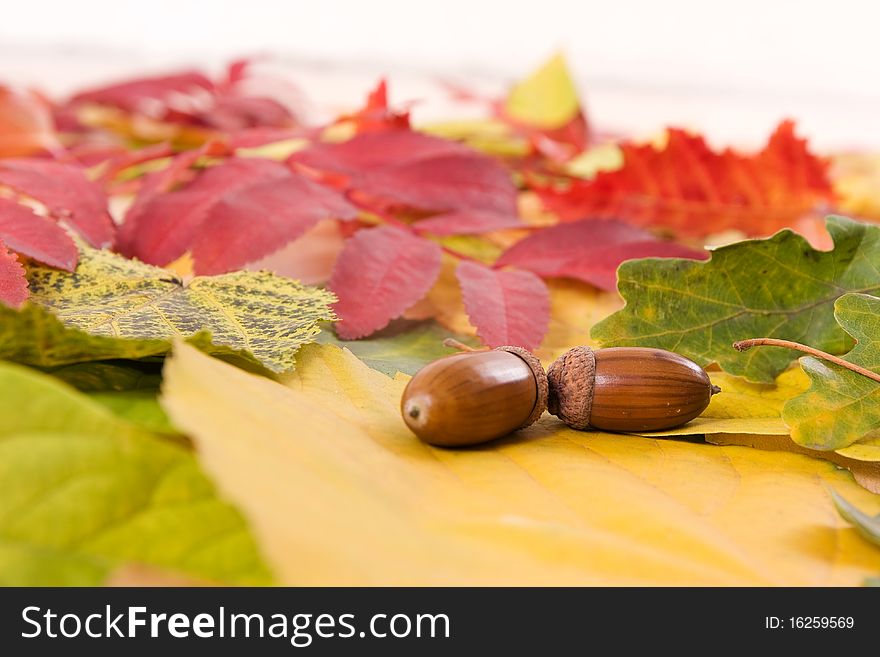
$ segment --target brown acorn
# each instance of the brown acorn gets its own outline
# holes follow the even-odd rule
[[[461,353],[441,358],[425,366],[411,380],[402,394],[401,409],[404,421],[419,438],[428,443],[441,446],[459,446],[477,444],[501,437],[536,421],[546,409],[548,394],[547,378],[539,360],[527,351],[516,347],[501,347],[495,350]]]
[[[404,391],[401,404],[403,418],[412,431],[426,443],[444,446],[473,445],[498,438],[535,422],[546,408],[574,429],[592,428],[611,431],[648,431],[666,429],[683,424],[698,416],[707,406],[712,395],[720,391],[697,364],[677,354],[659,349],[641,348],[613,348],[594,350],[587,347],[574,348],[555,361],[546,374],[537,358],[519,347],[501,347],[496,350],[455,354],[435,361],[416,373]]]
[[[596,429],[625,432],[663,430],[681,425],[699,416],[708,405],[712,395],[721,391],[717,386],[713,386],[706,372],[694,362],[678,354],[659,349],[634,347],[611,348],[594,350],[588,347],[578,347],[569,351],[553,363],[547,372],[550,385],[548,410],[574,429]]]

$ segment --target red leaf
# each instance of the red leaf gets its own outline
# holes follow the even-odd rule
[[[329,286],[339,299],[334,308],[341,320],[335,325],[338,335],[344,339],[360,338],[384,327],[425,295],[438,277],[441,264],[441,249],[437,244],[420,238],[400,228],[387,226],[358,231],[346,244],[336,263]]]
[[[208,168],[181,190],[159,193],[159,189],[181,176],[195,159],[185,158],[163,173],[161,177],[151,179],[141,192],[144,199],[135,201],[127,216],[121,235],[119,248],[124,255],[135,257],[150,264],[165,265],[178,258],[189,249],[205,222],[212,207],[226,196],[248,186],[290,176],[288,169],[277,162],[255,158],[229,158],[222,164]]]
[[[547,207],[565,220],[587,216],[614,217],[643,226],[664,226],[683,234],[703,236],[728,229],[738,229],[750,235],[766,235],[795,224],[800,218],[833,199],[832,187],[827,174],[828,163],[810,153],[805,141],[795,137],[793,122],[787,121],[781,124],[761,152],[753,156],[744,156],[728,149],[719,153],[711,150],[701,138],[676,129],[669,130],[667,146],[659,151],[649,145],[623,144],[624,166],[618,171],[599,173],[593,181],[576,181],[565,191],[533,185]]]
[[[406,130],[363,133],[340,144],[317,144],[292,156],[290,162],[321,171],[347,175],[349,189],[392,204],[402,204],[422,210],[438,211],[453,210],[483,210],[516,215],[516,190],[506,169],[497,161],[462,144]]]
[[[205,169],[191,182],[178,191],[164,191],[188,174],[188,169],[202,153],[190,153],[179,156],[169,167],[146,180],[139,195],[129,212],[120,234],[120,251],[152,264],[165,265],[191,250],[196,273],[222,273],[259,259],[277,250],[325,218],[354,218],[358,211],[337,192],[306,179],[277,162],[258,158],[229,158],[222,164]]]
[[[292,155],[290,161],[308,166],[315,169],[347,174],[359,174],[367,171],[430,158],[459,154],[466,155],[477,154],[473,150],[457,142],[443,139],[408,130],[389,131],[360,134],[347,141],[335,144],[317,143]]]
[[[462,210],[438,215],[418,221],[413,225],[414,229],[421,233],[428,233],[439,236],[477,234],[515,227],[523,227],[517,215],[477,210]]]
[[[381,79],[376,88],[369,93],[365,106],[354,114],[341,116],[337,122],[350,121],[354,124],[358,133],[374,132],[375,131],[409,129],[409,112],[396,112],[389,109],[386,80]]]
[[[37,215],[29,208],[9,199],[0,198],[0,239],[11,250],[50,266],[72,271],[75,267],[78,259],[78,251],[73,241],[66,231],[49,218]]]
[[[46,206],[51,216],[69,223],[93,246],[100,248],[112,245],[115,229],[107,210],[107,198],[102,188],[87,178],[82,167],[47,160],[35,159],[8,159],[0,161],[0,184],[9,186],[18,192],[35,199]]]
[[[4,243],[0,240],[0,302],[15,308],[20,307],[26,300],[28,296],[28,285],[24,268],[13,253],[9,252]]]
[[[353,219],[359,212],[337,192],[295,174],[289,174],[286,178],[274,179],[239,189],[227,195],[209,210],[207,218],[208,229],[199,231],[191,245],[195,274],[217,274],[240,268],[278,250],[288,243],[298,238],[320,221],[329,218]]]
[[[487,157],[475,153],[464,155],[450,155],[421,160],[365,172],[356,184],[358,191],[377,197],[390,199],[418,209],[439,211],[448,210],[482,210],[502,214],[515,215],[517,211],[517,193],[509,174],[499,163]]]
[[[165,101],[177,94],[187,95],[200,91],[211,91],[215,88],[211,80],[197,71],[186,71],[179,73],[161,76],[140,78],[81,92],[71,99],[72,103],[88,102],[113,106],[131,112],[149,112],[149,101]]]
[[[531,272],[516,270],[498,271],[471,261],[462,261],[455,272],[460,284],[467,314],[484,343],[492,347],[511,345],[532,349],[539,346],[548,328],[550,312],[549,292],[541,279]]]
[[[649,232],[615,220],[585,220],[553,226],[537,231],[512,246],[498,259],[496,266],[516,266],[530,271],[543,277],[566,277],[579,279],[603,289],[616,290],[616,271],[621,262],[630,259],[648,257],[674,257],[698,259],[705,259],[709,256],[704,250],[696,250],[668,241],[659,240]]]

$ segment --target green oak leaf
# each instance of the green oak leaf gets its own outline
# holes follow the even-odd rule
[[[29,269],[30,302],[15,321],[6,309],[0,316],[0,356],[39,366],[52,366],[88,360],[139,358],[167,353],[173,339],[198,337],[211,346],[205,350],[230,357],[245,354],[272,373],[292,370],[296,351],[303,343],[312,342],[320,330],[317,322],[335,319],[331,307],[333,294],[266,272],[237,272],[213,277],[197,277],[185,285],[168,271],[110,253],[82,247],[78,266],[74,274],[36,265]],[[62,327],[33,309],[37,306],[50,310],[65,326],[79,329],[83,334],[63,334]]]
[[[338,339],[330,329],[322,331],[315,341],[321,344],[331,344],[347,348],[368,366],[387,375],[392,376],[399,372],[411,375],[433,360],[455,353],[454,349],[444,346],[443,341],[450,337],[473,347],[480,344],[473,338],[453,333],[431,321],[418,321],[396,320],[386,328],[364,339],[349,341]]]
[[[19,365],[0,362],[0,526],[0,585],[94,585],[102,583],[115,568],[128,563],[144,564],[209,581],[230,584],[264,584],[272,580],[244,520],[235,508],[218,498],[211,482],[205,477],[192,453],[179,443],[154,434],[121,419],[81,393],[50,376]]]
[[[792,439],[803,446],[825,450],[838,449],[852,445],[863,439],[871,442],[875,431],[880,427],[880,384],[862,375],[835,364],[810,356],[800,358],[801,367],[811,380],[811,388],[788,401],[783,409],[783,419],[790,428]],[[836,300],[834,314],[838,323],[857,343],[844,359],[872,371],[880,372],[880,298],[863,294],[847,294]]]
[[[786,229],[767,239],[744,241],[716,249],[708,261],[650,258],[625,262],[618,268],[618,288],[627,305],[595,326],[591,336],[604,346],[650,346],[678,352],[704,366],[714,362],[727,372],[761,383],[770,383],[793,361],[792,352],[780,349],[755,349],[742,354],[731,347],[735,341],[756,337],[772,337],[800,342],[831,353],[845,353],[853,343],[833,319],[834,300],[848,292],[880,292],[880,227],[832,215],[825,222],[835,244],[833,251],[815,250],[802,236]]]

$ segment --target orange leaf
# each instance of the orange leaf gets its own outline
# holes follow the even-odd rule
[[[0,157],[9,157],[22,156],[59,148],[53,129],[53,121],[48,106],[35,94],[28,92],[18,92],[0,85]]]
[[[791,120],[780,124],[762,151],[752,156],[743,155],[732,150],[713,151],[701,137],[670,128],[666,146],[659,150],[653,146],[627,143],[620,144],[625,163],[619,170],[599,173],[590,181],[575,180],[568,189],[560,190],[531,181],[547,207],[565,220],[593,217],[613,217],[644,226],[669,228],[680,234],[703,236],[734,228],[750,235],[767,235],[796,223],[834,197],[827,173],[828,163],[809,152],[805,140],[796,138]]]

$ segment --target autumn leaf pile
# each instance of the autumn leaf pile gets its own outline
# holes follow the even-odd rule
[[[252,584],[575,584],[854,585],[880,573],[880,527],[880,384],[839,365],[778,348],[733,351],[732,342],[758,336],[796,341],[880,373],[880,187],[875,186],[880,159],[870,154],[817,154],[789,119],[770,127],[765,147],[750,153],[678,127],[645,126],[647,136],[608,137],[589,121],[562,58],[556,56],[497,100],[457,87],[449,92],[483,111],[482,119],[420,126],[390,100],[383,80],[354,109],[323,125],[309,124],[288,102],[290,81],[260,78],[247,61],[236,61],[216,80],[196,70],[132,80],[52,100],[35,91],[0,87],[0,545],[0,584],[77,584],[177,582]],[[704,366],[721,390],[701,417],[679,429],[642,436],[573,431],[547,416],[527,430],[478,449],[448,452],[419,443],[399,418],[399,398],[409,374],[446,352],[447,336],[475,346],[515,344],[533,350],[546,364],[572,346],[654,346],[679,352]]]

